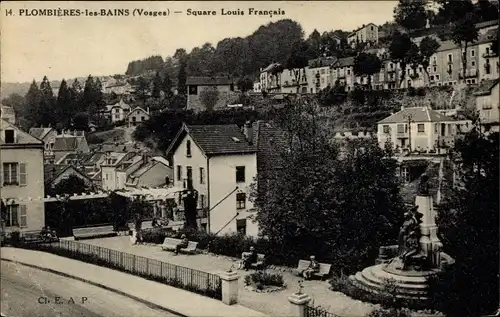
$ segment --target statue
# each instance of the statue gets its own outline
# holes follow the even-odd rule
[[[421,248],[419,241],[421,235],[420,226],[422,215],[417,211],[419,206],[413,206],[409,211],[405,213],[405,220],[400,230],[398,241],[398,254],[397,258],[402,264],[401,270],[407,269],[410,263],[418,262],[418,260],[422,259]],[[419,265],[419,263],[415,263]]]
[[[411,229],[414,218],[410,212],[406,212],[404,215],[405,220],[400,230],[398,240],[398,255],[402,255],[404,251],[405,247],[405,241]]]
[[[417,195],[422,196],[429,196],[429,187],[428,180],[429,182],[429,177],[424,173],[420,178],[420,182],[418,186],[418,190]]]

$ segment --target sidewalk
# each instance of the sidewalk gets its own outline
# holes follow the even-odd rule
[[[58,256],[47,253],[13,248],[1,247],[1,259],[28,265],[78,279],[107,289],[182,316],[196,317],[200,316],[255,317],[264,317],[264,314],[239,305],[226,305],[219,301],[186,291],[117,271]]]

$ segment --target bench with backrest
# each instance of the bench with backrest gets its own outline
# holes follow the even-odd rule
[[[313,277],[316,277],[321,279],[322,280],[326,278],[330,273],[331,269],[331,264],[319,263],[319,271],[315,273],[312,274]],[[300,276],[303,271],[308,268],[311,262],[306,260],[299,260],[298,267],[294,271],[295,275]]]
[[[257,256],[257,262],[253,263],[251,263],[251,267],[255,269],[263,269],[265,266],[265,255],[263,254],[258,253]],[[242,261],[246,257],[250,256],[251,252],[243,252],[241,256]]]
[[[182,240],[181,239],[171,238],[165,238],[165,239],[162,245],[161,244],[161,249],[165,251],[175,251],[176,247],[180,244]],[[190,241],[189,240],[187,248],[183,248],[178,251],[184,253],[192,254],[196,253],[198,242]]]
[[[52,238],[42,236],[40,231],[27,231],[22,233],[22,235],[21,240],[26,243],[31,243],[52,242],[56,242],[60,239],[56,236],[50,237]]]
[[[80,228],[74,228],[73,231],[73,235],[75,239],[76,240],[90,238],[101,237],[110,236],[114,236],[117,234],[115,233],[113,225],[109,225],[105,226],[88,227]]]

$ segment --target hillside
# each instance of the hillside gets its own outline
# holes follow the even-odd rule
[[[2,99],[7,97],[12,94],[18,94],[23,96],[27,93],[32,82],[15,83],[9,82],[1,82],[0,87],[0,95]],[[50,81],[51,87],[54,88],[59,87],[62,79],[60,80],[56,80]],[[83,85],[85,84],[86,77],[77,77],[76,79]],[[67,79],[67,82],[71,84],[76,78]],[[35,79],[38,85],[39,83],[40,85],[41,79]]]

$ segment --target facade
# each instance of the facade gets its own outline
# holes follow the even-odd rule
[[[372,23],[367,24],[363,26],[349,34],[347,39],[348,43],[351,47],[355,47],[359,43],[369,43],[373,44],[378,43],[379,37],[378,26]]]
[[[237,94],[235,91],[235,82],[230,77],[188,77],[186,81],[187,91],[187,109],[191,109],[197,111],[201,111],[206,110],[207,106],[203,103],[204,94],[212,93],[216,95],[214,109],[222,109],[226,108],[228,104],[233,104],[235,99],[237,98]]]
[[[44,142],[44,160],[46,164],[54,163],[54,159],[55,159],[53,150],[54,150],[55,139],[58,134],[57,130],[50,128],[30,128],[29,134],[40,140]]]
[[[298,92],[301,93],[307,93],[308,83],[308,68],[307,68],[288,70],[290,69],[285,69],[280,73],[278,74],[279,84],[277,92],[284,93],[289,93],[294,94]],[[297,85],[297,78],[299,82]]]
[[[72,165],[54,164],[44,164],[44,184],[46,189],[52,189],[61,181],[73,175],[84,181],[84,182],[90,189],[94,189],[94,185],[91,179],[81,171]]]
[[[345,58],[341,58],[339,59],[331,65],[331,82],[334,84],[338,83],[346,87],[346,91],[351,91],[356,83],[356,77],[353,70],[354,64],[354,57],[347,57]]]
[[[105,161],[100,165],[101,169],[101,186],[103,190],[112,190],[121,189],[125,187],[126,177],[125,179],[124,175],[119,173],[119,170],[123,169],[129,166],[134,163],[133,159],[136,155],[136,153],[132,152],[125,153],[121,152],[107,152],[105,155]]]
[[[44,202],[42,199],[44,196],[44,174],[43,170],[44,156],[44,149],[43,142],[33,137],[15,126],[4,120],[0,120],[1,127],[0,144],[0,165],[1,169],[0,176],[0,197],[6,208],[6,217],[5,222],[2,218],[2,230],[8,234],[14,231],[25,231],[40,230],[45,225]]]
[[[155,188],[157,187],[170,185],[173,180],[173,170],[171,166],[169,166],[168,162],[165,158],[158,156],[150,157],[147,155],[143,155],[140,161],[135,164],[125,171],[122,172],[126,174],[126,181],[125,185],[127,188],[132,187],[138,188],[143,187]]]
[[[185,187],[188,181],[192,182],[193,188],[197,190],[199,194],[198,208],[209,210],[207,230],[214,233],[223,233],[240,232],[252,236],[258,236],[258,225],[252,221],[253,205],[249,199],[250,191],[250,186],[257,174],[257,150],[252,141],[253,133],[249,127],[243,132],[235,125],[188,126],[184,124],[167,151],[167,156],[171,156],[174,169],[174,175],[173,179],[175,187]]]
[[[308,61],[308,66],[307,72],[308,88],[308,93],[317,93],[322,90],[329,86],[333,86],[334,82],[332,82],[331,70],[330,66],[338,60],[334,57],[322,57],[317,59]]]
[[[130,112],[131,108],[130,105],[124,102],[121,98],[120,101],[114,105],[110,105],[106,106],[110,118],[112,123],[114,123],[124,121]]]
[[[54,162],[58,162],[61,158],[70,153],[89,153],[90,149],[87,142],[84,134],[77,132],[69,132],[58,135],[55,138],[53,149],[52,149],[54,157]]]
[[[474,94],[476,97],[476,109],[479,115],[480,122],[484,127],[493,132],[500,132],[499,126],[500,120],[499,111],[499,78],[493,80],[489,79],[483,81]]]
[[[150,116],[149,108],[146,110],[140,107],[137,107],[131,111],[130,112],[127,116],[126,118],[129,127],[134,126],[136,126],[145,121],[149,120]]]
[[[260,71],[260,85],[261,91],[270,92],[279,92],[280,88],[281,88],[280,83],[281,83],[280,76],[283,70],[283,66],[278,63],[273,63],[268,66]]]
[[[0,119],[2,119],[10,123],[15,125],[16,123],[16,117],[14,109],[11,107],[3,105],[0,105]]]
[[[412,108],[405,108],[386,118],[378,122],[377,135],[379,146],[383,148],[389,141],[392,145],[392,148],[397,152],[404,151],[426,153],[437,153],[445,149],[454,145],[456,137],[462,133],[468,132],[472,127],[472,122],[469,120],[457,120],[439,113],[427,107],[414,107]]]
[[[498,24],[495,28],[488,31],[482,36],[480,38],[477,44],[477,48],[479,60],[478,71],[479,69],[479,80],[498,79],[500,76],[499,55],[494,52],[493,44],[494,45],[493,41],[497,38],[498,28]]]
[[[253,85],[253,92],[260,93],[261,91],[261,85],[260,81],[256,81],[258,82],[254,82]]]

